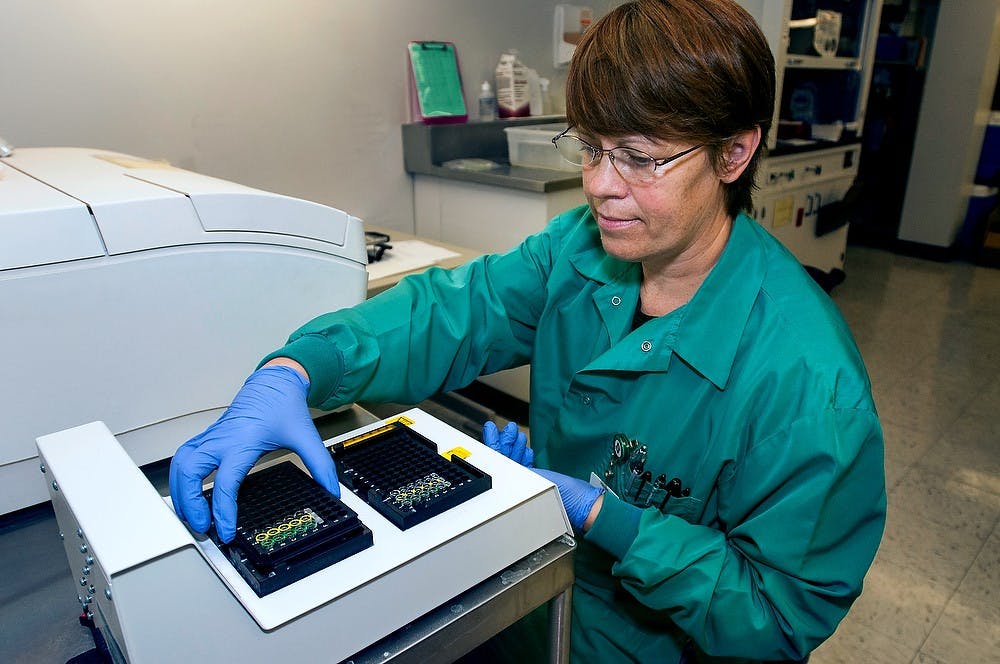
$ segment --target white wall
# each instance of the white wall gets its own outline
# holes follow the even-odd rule
[[[412,182],[402,165],[400,125],[408,121],[405,44],[412,39],[455,41],[471,112],[475,113],[479,83],[491,74],[500,51],[517,47],[526,63],[553,80],[553,89],[561,90],[566,71],[555,71],[552,61],[552,18],[556,2],[549,0],[113,0],[0,0],[0,134],[16,146],[85,146],[165,159],[183,168],[338,207],[372,223],[410,231],[413,224]],[[618,2],[600,0],[589,3],[599,15]]]

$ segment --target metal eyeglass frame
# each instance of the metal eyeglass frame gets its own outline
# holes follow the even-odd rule
[[[568,162],[586,168],[596,166],[606,153],[614,168],[623,178],[628,179],[618,168],[616,163],[615,151],[625,151],[649,158],[652,165],[647,177],[652,177],[657,169],[676,160],[681,158],[699,148],[705,144],[698,144],[666,158],[657,158],[641,150],[623,146],[618,146],[607,149],[592,145],[578,136],[567,133],[574,127],[568,127],[550,140],[559,152],[560,156]],[[557,142],[564,137],[576,140],[590,150],[593,156],[590,162],[585,165],[583,161],[577,163],[569,159],[559,148]],[[639,180],[644,179],[639,176]]]

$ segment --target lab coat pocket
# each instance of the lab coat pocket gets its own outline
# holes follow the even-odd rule
[[[704,500],[691,496],[680,496],[676,497],[672,496],[660,496],[658,503],[655,497],[650,504],[663,514],[677,516],[690,523],[699,523],[699,516],[704,508]]]
[[[685,495],[678,495],[666,488],[641,476],[616,474],[612,479],[617,481],[610,485],[600,481],[600,486],[611,491],[619,498],[642,509],[654,508],[664,515],[673,515],[678,516],[691,523],[697,523],[704,509],[704,500],[693,496],[685,491]],[[592,484],[596,478],[596,475],[592,475]]]

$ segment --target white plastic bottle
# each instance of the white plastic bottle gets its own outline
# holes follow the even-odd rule
[[[529,98],[529,114],[532,116],[540,116],[544,114],[543,105],[543,100],[539,77],[536,70],[528,67],[526,70],[528,82]]]
[[[524,117],[530,115],[529,100],[528,78],[525,65],[519,59],[516,50],[512,49],[502,54],[496,69],[495,75],[498,115],[501,118]]]
[[[538,79],[541,92],[542,106],[542,114],[548,115],[556,112],[551,93],[549,88],[550,82],[548,78],[543,77]]]
[[[497,99],[489,82],[484,80],[482,83],[479,98],[479,117],[480,121],[491,121],[496,119],[497,115]]]

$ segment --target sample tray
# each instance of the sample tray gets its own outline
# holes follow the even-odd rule
[[[372,432],[333,445],[330,451],[336,463],[340,481],[398,528],[404,530],[445,512],[455,506],[490,489],[492,485],[491,477],[454,453],[447,458],[438,453],[436,444],[398,420]]]
[[[210,536],[257,594],[262,597],[373,545],[373,534],[358,518],[356,513],[323,488],[297,466],[287,461],[249,474],[240,487],[237,499],[237,518],[236,535],[230,544],[221,543],[213,526]],[[211,489],[203,493],[211,505]]]

